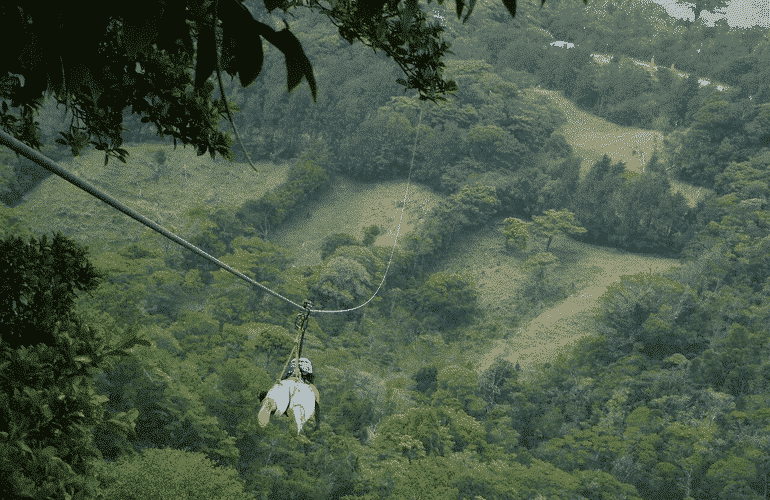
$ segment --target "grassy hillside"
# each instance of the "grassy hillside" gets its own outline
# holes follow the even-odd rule
[[[541,99],[545,97],[556,103],[566,116],[566,121],[557,132],[562,134],[572,146],[576,154],[583,158],[581,173],[585,174],[596,161],[606,154],[614,161],[625,161],[627,169],[640,173],[651,156],[657,144],[658,150],[662,150],[664,136],[658,131],[617,125],[581,110],[563,95],[563,91],[551,91],[538,88],[524,89],[530,99]],[[672,179],[671,184],[674,192],[682,192],[690,206],[694,206],[699,196],[704,196],[708,188],[701,190],[686,183]]]
[[[62,167],[76,174],[152,220],[186,238],[186,228],[193,222],[184,214],[200,204],[212,212],[221,208],[237,206],[250,199],[256,199],[285,180],[289,164],[259,164],[260,173],[256,174],[248,165],[212,159],[207,155],[197,157],[193,148],[174,148],[170,145],[147,144],[125,147],[131,153],[126,164],[113,160],[105,167],[103,154],[95,151],[87,151],[70,162],[61,162]],[[91,247],[94,252],[113,250],[138,239],[146,229],[132,219],[76,187],[56,176],[51,176],[26,196],[24,201],[18,208],[18,215],[36,232],[60,231]],[[157,160],[165,155],[162,166]]]
[[[662,147],[663,135],[657,131],[617,125],[579,109],[559,91],[551,91],[533,87],[524,92],[544,95],[557,104],[566,117],[566,121],[557,132],[562,134],[573,147],[577,155],[583,158],[581,171],[584,175],[596,161],[606,154],[616,161],[625,161],[629,170],[641,172],[645,161],[650,158],[656,142]]]
[[[516,304],[515,297],[523,292],[527,275],[519,267],[526,260],[526,255],[505,250],[503,235],[498,231],[498,224],[491,224],[482,229],[459,236],[451,251],[440,266],[443,270],[454,271],[467,270],[475,277],[480,291],[480,301],[489,319],[499,322],[503,327],[504,338],[498,340],[476,360],[479,371],[487,369],[498,355],[527,368],[550,359],[560,347],[594,331],[592,313],[598,299],[619,276],[635,274],[642,271],[662,271],[678,264],[678,260],[637,254],[583,243],[564,237],[556,237],[551,245],[550,252],[559,257],[560,263],[554,270],[551,279],[573,293],[569,298],[551,307],[535,308],[536,317],[525,319],[521,328],[506,327],[519,317],[523,304]],[[527,252],[542,250],[545,245],[539,241],[530,241]]]
[[[527,368],[550,358],[563,346],[593,331],[591,312],[605,289],[623,274],[633,274],[643,270],[663,270],[677,264],[677,260],[637,255],[556,237],[550,249],[560,260],[550,279],[573,294],[557,305],[520,303],[527,275],[520,267],[527,256],[506,250],[497,219],[484,227],[455,237],[452,248],[434,270],[469,271],[476,277],[486,321],[502,324],[501,337],[490,346],[479,346],[475,354],[478,370],[484,370],[500,355]],[[208,156],[196,157],[194,150],[158,145],[131,146],[128,165],[112,162],[105,168],[102,155],[90,151],[63,166],[184,237],[192,221],[186,213],[202,204],[209,211],[240,205],[248,199],[255,199],[284,180],[289,165],[261,164],[259,176],[244,164],[213,161]],[[313,265],[320,262],[320,246],[327,235],[343,231],[361,239],[364,228],[375,223],[385,230],[375,244],[391,247],[399,222],[406,182],[402,180],[368,183],[337,177],[325,193],[292,216],[268,237],[286,249],[302,264]],[[89,245],[95,253],[116,249],[140,238],[147,231],[137,223],[57,177],[51,177],[27,196],[19,215],[38,232],[59,230]],[[560,131],[584,159],[583,171],[604,154],[626,162],[629,169],[640,171],[661,136],[658,132],[618,126],[579,110],[560,93],[529,88],[533,98],[555,100],[568,118]],[[401,237],[413,229],[423,216],[445,198],[423,186],[412,183],[400,230]],[[536,251],[543,242],[531,241],[527,252]],[[687,191],[692,203],[696,190]],[[428,352],[418,355],[423,361]],[[468,357],[468,352],[454,354]]]
[[[369,183],[338,177],[330,183],[330,187],[325,194],[291,217],[269,236],[270,240],[293,252],[296,259],[304,265],[314,265],[320,263],[320,250],[324,237],[336,233],[347,233],[359,239],[363,237],[363,228],[373,225],[379,225],[384,232],[376,241],[377,245],[389,247],[393,245],[401,214],[401,209],[406,187],[406,181],[400,180]],[[418,184],[411,183],[399,235],[399,241],[420,221],[423,214],[431,210],[444,199],[442,195]]]

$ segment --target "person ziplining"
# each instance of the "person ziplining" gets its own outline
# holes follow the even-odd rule
[[[273,386],[264,396],[263,403],[258,415],[258,420],[260,427],[266,427],[272,414],[279,416],[286,414],[289,410],[293,414],[297,428],[297,435],[301,434],[304,425],[315,413],[315,429],[319,429],[320,411],[320,396],[318,390],[314,384],[314,376],[312,364],[308,358],[299,358],[299,370],[295,370],[296,364],[292,358],[289,369],[282,379]]]
[[[271,414],[284,415],[292,412],[296,425],[297,435],[300,440],[306,440],[302,434],[304,424],[315,414],[315,429],[319,429],[320,419],[320,393],[314,384],[315,378],[312,365],[309,359],[301,357],[305,334],[309,320],[312,302],[307,299],[303,305],[304,310],[297,315],[294,324],[298,332],[288,359],[275,385],[268,391],[260,396],[262,403],[258,416],[258,424],[264,428],[269,423]]]

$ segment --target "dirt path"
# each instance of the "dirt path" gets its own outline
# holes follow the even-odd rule
[[[598,304],[598,299],[607,289],[613,283],[623,275],[629,275],[644,271],[661,271],[678,264],[677,260],[609,250],[597,261],[591,263],[602,268],[601,272],[593,278],[593,282],[559,304],[544,311],[508,338],[497,340],[493,346],[478,362],[478,372],[484,372],[499,355],[513,363],[518,362],[523,370],[533,369],[534,365],[554,359],[558,352],[578,339],[593,333],[594,327],[592,316]]]

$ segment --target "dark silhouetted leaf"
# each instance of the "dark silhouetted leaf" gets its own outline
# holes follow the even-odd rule
[[[144,51],[151,45],[156,42],[158,35],[157,19],[154,17],[152,12],[144,13],[124,19],[123,26],[123,41],[126,52],[131,59],[135,59],[136,55]]]
[[[462,15],[462,13],[464,9],[465,4],[463,0],[456,0],[456,14],[458,19],[460,19]]]
[[[515,17],[516,13],[516,0],[503,0],[503,3],[506,8],[512,16],[513,17]]]
[[[185,50],[191,51],[193,46],[190,33],[190,29],[185,20],[186,16],[185,6],[183,2],[166,2],[162,16],[158,22],[158,26],[162,27],[157,36],[157,42],[158,49],[175,53],[180,49],[176,44],[180,39]]]
[[[364,17],[368,19],[382,12],[384,6],[388,0],[369,0],[364,2],[359,2],[357,5],[359,10]]]
[[[243,88],[254,82],[263,67],[264,55],[260,35],[264,25],[255,21],[247,9],[235,0],[224,0],[220,5],[219,16],[222,20],[224,35],[223,51],[226,64],[225,69],[231,75],[238,73]]]
[[[202,88],[204,83],[214,71],[216,66],[216,41],[213,26],[207,23],[203,23],[200,27],[198,42],[195,81],[195,88],[199,89]]]
[[[238,71],[242,86],[245,87],[253,83],[261,71],[264,59],[262,41],[258,33],[254,28],[254,23],[249,23],[251,29],[239,30],[236,34],[235,56],[238,67]]]
[[[262,23],[254,21],[261,29],[261,33],[267,41],[277,48],[284,54],[286,61],[288,91],[290,92],[299,85],[303,77],[306,78],[310,87],[314,102],[317,100],[317,88],[313,73],[312,66],[296,36],[287,29],[276,32],[270,27]]]
[[[269,13],[273,11],[274,9],[283,7],[286,3],[285,0],[264,0],[264,4],[266,9]]]
[[[470,0],[469,2],[467,11],[464,18],[463,19],[463,23],[467,22],[468,19],[472,13],[473,10],[476,2],[476,0]]]

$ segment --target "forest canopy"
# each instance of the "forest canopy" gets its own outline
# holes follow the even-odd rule
[[[199,155],[209,152],[232,159],[230,135],[218,130],[218,122],[226,112],[224,98],[214,99],[214,84],[209,78],[216,71],[239,77],[242,86],[248,86],[259,76],[263,63],[262,38],[285,55],[288,91],[296,88],[305,78],[316,100],[316,85],[312,67],[297,37],[291,32],[284,16],[284,28],[279,30],[257,20],[242,0],[170,0],[163,2],[143,0],[138,3],[89,2],[75,7],[65,2],[50,4],[44,9],[30,7],[27,3],[3,1],[0,5],[3,27],[0,40],[5,49],[0,57],[0,93],[3,101],[0,116],[3,130],[37,150],[42,146],[34,112],[41,107],[44,91],[72,111],[72,123],[56,142],[69,146],[74,154],[90,143],[106,155],[125,161],[127,150],[121,148],[124,111],[140,115],[142,122],[155,124],[158,134],[196,146]],[[317,2],[263,0],[252,5],[253,12],[269,14],[279,8],[285,16],[302,7],[324,14],[338,29],[339,35],[350,44],[357,40],[394,60],[407,76],[397,81],[408,89],[417,89],[423,98],[438,99],[457,87],[443,78],[443,58],[451,46],[442,39],[442,25],[429,21],[416,0],[397,1],[331,2],[331,8]],[[472,12],[476,1],[456,0],[456,15],[466,21]],[[515,16],[516,1],[504,0],[505,7]]]

